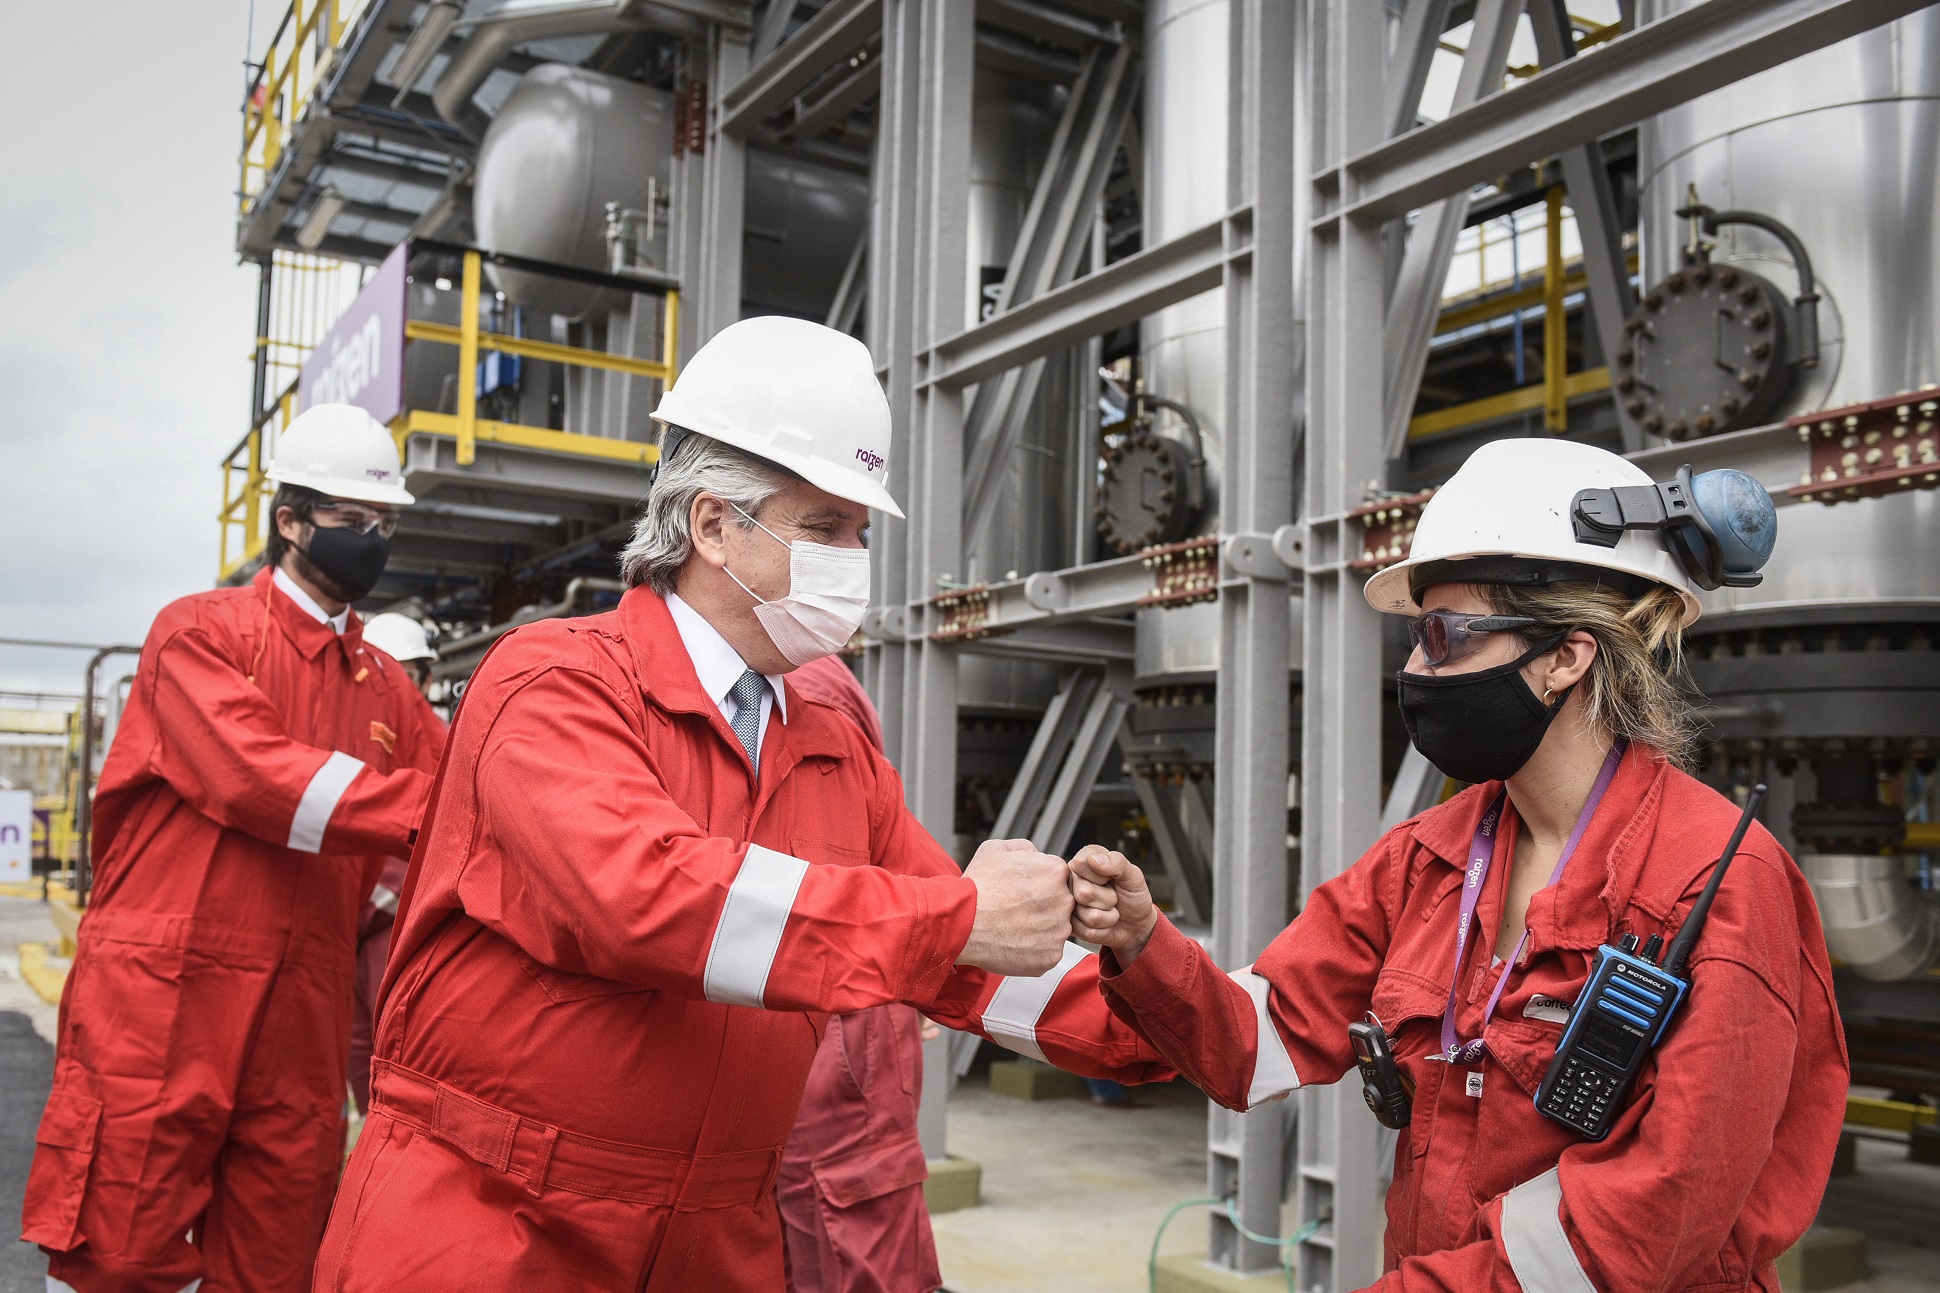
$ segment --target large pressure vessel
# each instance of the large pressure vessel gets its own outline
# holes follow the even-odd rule
[[[1818,368],[1804,370],[1773,418],[1880,398],[1940,382],[1940,63],[1940,8],[1930,8],[1688,102],[1639,125],[1643,282],[1653,284],[1678,267],[1690,229],[1676,214],[1693,184],[1701,201],[1717,208],[1748,210],[1775,217],[1792,228],[1806,245],[1818,282],[1822,354]],[[1895,606],[1940,612],[1940,497],[1924,490],[1835,507],[1807,504],[1782,511],[1778,553],[1761,586],[1706,595],[1713,628],[1755,611],[1760,622],[1848,619],[1858,612],[1890,618]],[[1741,265],[1774,282],[1788,299],[1797,289],[1797,274],[1779,241],[1756,227],[1726,226],[1714,236],[1713,263]],[[1648,22],[1697,0],[1642,0],[1640,18]]]
[[[607,203],[644,212],[667,195],[671,174],[673,97],[665,91],[567,64],[543,64],[522,76],[492,121],[478,152],[474,185],[474,221],[480,243],[489,250],[591,270],[607,270]],[[620,301],[599,302],[586,287],[493,265],[490,277],[511,303],[576,318],[598,307],[620,308]],[[637,259],[665,266],[667,238],[664,212],[655,211],[653,239],[640,238]]]

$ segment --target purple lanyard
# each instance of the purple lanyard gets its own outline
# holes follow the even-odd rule
[[[1480,893],[1491,867],[1496,835],[1507,800],[1506,790],[1481,817],[1470,850],[1461,899],[1453,975],[1442,1030],[1442,1052],[1434,1058],[1460,1064],[1478,1064],[1484,1053],[1484,1042],[1479,1038],[1465,1042],[1458,1040],[1455,1023],[1460,978]],[[1619,741],[1610,751],[1547,883],[1553,886],[1561,876],[1614,777],[1624,752],[1625,744]],[[1529,936],[1527,926],[1503,968],[1485,1008],[1482,1026],[1485,1032],[1505,988],[1510,971],[1518,961]]]

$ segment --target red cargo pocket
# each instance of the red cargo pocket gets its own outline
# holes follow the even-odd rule
[[[919,1141],[912,1137],[886,1144],[876,1143],[818,1160],[811,1167],[822,1196],[834,1207],[844,1208],[924,1182],[927,1178],[927,1164]]]
[[[104,1105],[97,1099],[57,1088],[49,1097],[36,1137],[36,1147],[25,1192],[22,1238],[61,1252],[76,1247],[84,1238],[79,1232],[80,1212],[97,1143]]]

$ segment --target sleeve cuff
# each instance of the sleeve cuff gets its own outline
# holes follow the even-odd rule
[[[1107,994],[1125,1003],[1135,1013],[1162,1013],[1183,1001],[1207,955],[1199,945],[1185,935],[1161,912],[1149,942],[1129,968],[1122,967],[1109,949],[1100,953],[1100,982]]]
[[[968,940],[976,916],[977,894],[975,883],[962,875],[925,877],[909,877],[907,881],[921,886],[923,913],[913,925],[911,971],[902,999],[914,1002],[930,1001],[940,994],[956,967],[956,961]]]

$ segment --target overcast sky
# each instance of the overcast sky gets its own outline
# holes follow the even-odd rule
[[[238,266],[231,242],[247,0],[201,0],[176,6],[124,2],[105,6],[18,3],[5,6],[12,58],[0,86],[0,232],[0,636],[138,643],[158,609],[174,597],[211,586],[217,557],[218,461],[246,428],[255,272]],[[85,655],[0,647],[0,688],[78,691]]]

